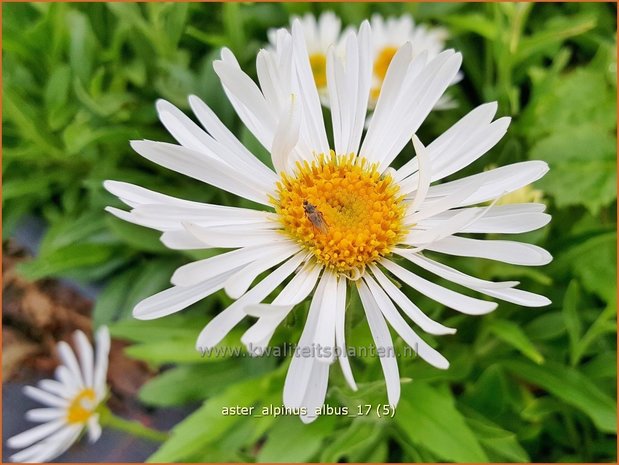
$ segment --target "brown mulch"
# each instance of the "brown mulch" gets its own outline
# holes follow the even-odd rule
[[[92,336],[92,325],[91,314],[93,302],[62,282],[52,279],[45,279],[34,282],[27,281],[16,272],[15,265],[29,257],[25,251],[8,240],[3,244],[2,265],[2,304],[3,308],[2,341],[2,382],[13,381],[29,382],[33,379],[52,376],[55,369],[59,362],[55,348],[58,341],[64,340],[72,344],[72,334],[77,328]],[[155,374],[144,363],[127,358],[123,352],[125,346],[124,342],[113,339],[110,354],[110,367],[108,371],[108,381],[114,394],[112,401],[115,407],[121,407],[122,401],[134,398],[139,388]]]

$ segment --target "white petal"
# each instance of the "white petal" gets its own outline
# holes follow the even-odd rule
[[[139,141],[131,141],[131,147],[139,154],[153,162],[172,170],[253,201],[270,206],[267,194],[273,190],[274,186],[266,179],[262,179],[254,173],[250,176],[212,156],[172,144],[143,140]]]
[[[236,156],[245,159],[247,164],[252,164],[258,171],[272,171],[255,157],[226,127],[218,118],[215,114],[201,99],[194,95],[190,95],[188,99],[192,110],[203,126],[209,133],[215,139],[230,150],[235,152]]]
[[[86,386],[93,386],[94,378],[94,355],[92,345],[86,336],[82,331],[78,330],[73,335],[79,359],[83,377]]]
[[[265,298],[295,270],[300,265],[308,254],[301,252],[291,258],[252,288],[244,295],[210,321],[202,331],[199,336],[196,345],[197,351],[203,351],[211,348],[217,344],[227,335],[229,331],[245,317],[244,307],[253,304],[259,303]]]
[[[236,299],[245,293],[255,279],[262,273],[267,270],[272,268],[288,258],[299,250],[299,246],[291,242],[281,244],[281,247],[275,250],[267,257],[256,260],[237,271],[226,281],[224,288],[227,294],[232,298]]]
[[[306,409],[307,415],[300,415],[301,420],[306,424],[310,423],[316,420],[324,403],[327,391],[330,364],[324,363],[320,363],[320,358],[313,361],[312,370],[308,382],[304,399],[300,405]]]
[[[520,265],[539,266],[547,264],[552,260],[552,256],[546,251],[540,247],[530,244],[512,241],[494,240],[481,240],[451,236],[426,246],[426,249],[457,256],[473,257],[490,259],[512,264]]]
[[[497,304],[493,302],[484,301],[467,296],[456,292],[438,285],[418,276],[387,259],[382,259],[380,264],[404,282],[426,296],[446,306],[463,313],[471,315],[479,315],[488,313],[496,309]]]
[[[545,226],[550,222],[551,216],[544,213],[527,213],[509,214],[501,215],[496,213],[492,214],[492,211],[502,206],[495,206],[490,209],[488,213],[472,222],[459,231],[465,233],[488,233],[517,234],[536,230]],[[436,222],[444,221],[451,213],[450,211],[419,224],[424,226],[431,227]],[[476,209],[481,211],[481,207]]]
[[[315,347],[320,348],[323,352],[318,355],[317,360],[322,363],[332,363],[335,359],[335,313],[332,307],[337,298],[337,278],[335,274],[325,268],[324,272],[326,281],[324,289],[318,317],[317,326],[314,338]]]
[[[7,445],[12,448],[21,448],[26,447],[49,436],[60,429],[66,424],[64,419],[60,419],[39,425],[12,437],[7,440]]]
[[[16,462],[48,462],[64,453],[77,439],[82,429],[82,425],[67,425],[42,441],[15,454],[10,459]]]
[[[88,439],[91,444],[96,442],[100,438],[102,431],[102,429],[99,423],[97,414],[91,416],[88,420],[87,425],[87,429]]]
[[[415,134],[412,139],[412,141],[416,152],[419,165],[418,185],[416,194],[409,208],[409,211],[415,211],[424,201],[428,192],[432,171],[431,163],[427,155],[427,150]]]
[[[176,286],[165,290],[146,298],[137,304],[133,310],[133,316],[138,319],[147,320],[159,318],[177,312],[222,289],[227,279],[234,273],[234,269],[224,272],[205,281],[195,285],[186,287]]]
[[[377,283],[367,273],[363,278],[373,296],[378,308],[389,323],[409,346],[414,349],[417,354],[428,363],[440,369],[448,369],[449,363],[441,354],[431,347],[415,333],[401,316],[387,295]]]
[[[354,378],[348,357],[345,339],[345,327],[346,305],[346,292],[347,280],[344,278],[338,278],[337,293],[335,304],[335,339],[339,354],[338,353],[338,358],[342,372],[346,381],[353,391],[357,391],[357,386]]]
[[[329,146],[326,134],[320,101],[318,93],[310,66],[309,58],[301,24],[298,20],[293,21],[292,30],[294,53],[293,51],[294,65],[297,73],[299,92],[299,97],[303,110],[303,123],[306,127],[307,133],[316,153],[329,154]]]
[[[57,345],[57,350],[62,362],[70,371],[73,376],[77,381],[80,387],[84,387],[85,386],[84,382],[79,365],[75,356],[75,354],[69,345],[65,341],[60,341]]]
[[[313,296],[305,325],[296,349],[293,355],[285,380],[283,394],[283,401],[285,406],[289,408],[300,408],[303,402],[313,367],[314,359],[312,356],[303,355],[303,349],[306,348],[312,349],[311,345],[314,339],[320,312],[324,290],[327,280],[327,276],[323,275]]]
[[[55,380],[47,379],[39,381],[38,386],[39,388],[48,392],[54,395],[65,399],[69,399],[72,395],[75,390],[75,386],[71,386],[72,389],[67,389],[67,386]]]
[[[369,327],[375,343],[382,367],[385,378],[387,390],[387,397],[390,405],[396,406],[400,397],[400,383],[399,372],[395,352],[389,330],[377,304],[367,286],[362,280],[357,280],[357,287],[367,319]],[[383,356],[380,353],[382,350]]]
[[[196,237],[188,231],[184,230],[176,230],[174,231],[167,231],[162,234],[160,238],[161,242],[168,248],[175,250],[196,250],[212,248]]]
[[[229,50],[222,49],[222,60],[213,62],[213,68],[219,77],[230,102],[245,125],[265,148],[270,149],[276,126],[276,118],[272,110],[268,105],[258,87],[247,74],[243,72]]]
[[[274,230],[253,230],[250,225],[243,226],[239,225],[232,226],[228,228],[205,228],[193,223],[182,223],[186,230],[205,244],[205,247],[232,248],[254,246],[272,244],[278,242],[290,242],[290,239],[281,232]]]
[[[484,280],[468,275],[448,266],[430,259],[422,255],[410,252],[405,249],[393,249],[395,253],[409,260],[415,264],[443,278],[455,283],[471,288],[499,289],[510,288],[519,284],[517,281],[495,282]]]
[[[518,305],[530,307],[540,307],[550,305],[552,302],[546,297],[526,291],[512,288],[502,289],[495,289],[479,288],[478,291],[493,297],[506,301],[514,303]]]
[[[414,322],[422,329],[427,332],[435,335],[454,334],[456,329],[446,327],[435,321],[430,318],[423,312],[401,291],[390,281],[378,267],[374,265],[369,265],[372,272],[382,287],[389,296],[406,314]]]
[[[109,354],[111,342],[109,330],[106,326],[101,326],[97,331],[95,335],[96,343],[96,350],[94,376],[94,386],[97,393],[97,398],[102,399],[107,391],[106,384],[108,365]]]
[[[431,187],[428,193],[428,198],[437,197],[442,197],[471,184],[478,187],[476,193],[462,200],[457,206],[465,206],[483,202],[494,199],[514,191],[539,179],[548,171],[548,166],[546,162],[536,160],[517,163],[505,166],[453,181]]]
[[[66,411],[61,408],[35,408],[37,409],[32,409],[26,412],[25,418],[30,421],[37,422],[45,422],[53,420],[57,420],[62,418],[66,415]]]
[[[276,171],[277,172],[287,171],[290,165],[291,154],[299,138],[300,120],[301,118],[299,105],[294,94],[292,94],[286,109],[281,117],[274,135],[272,147],[271,151],[272,161]]]
[[[282,243],[277,243],[251,247],[245,247],[221,254],[205,259],[189,263],[178,268],[174,273],[171,279],[172,284],[185,287],[192,286],[221,274],[223,272],[237,269],[250,263],[264,258],[283,249],[288,250],[290,244]]]

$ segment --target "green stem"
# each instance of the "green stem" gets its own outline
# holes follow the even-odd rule
[[[128,420],[117,416],[112,413],[107,406],[102,406],[100,409],[100,422],[102,426],[106,426],[114,429],[128,433],[134,436],[156,442],[163,442],[169,438],[168,433],[152,429],[136,421]]]

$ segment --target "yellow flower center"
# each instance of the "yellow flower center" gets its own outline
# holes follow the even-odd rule
[[[95,404],[96,396],[94,390],[90,388],[86,388],[79,393],[72,401],[69,406],[67,412],[67,422],[73,424],[78,424],[85,423],[91,416],[96,406]]]
[[[322,53],[315,53],[310,55],[310,64],[316,86],[320,89],[327,85],[326,70],[326,56]]]
[[[386,46],[378,54],[374,62],[373,69],[374,75],[380,83],[371,89],[371,100],[377,100],[389,66],[398,48],[393,46]]]
[[[364,159],[351,155],[338,156],[332,151],[328,157],[321,153],[311,164],[307,162],[297,163],[295,172],[291,175],[283,174],[277,185],[276,197],[272,199],[285,232],[315,256],[316,260],[337,273],[356,279],[363,273],[365,266],[390,253],[393,247],[405,234],[403,223],[406,207],[398,186],[389,175],[381,176],[375,165],[371,165]]]

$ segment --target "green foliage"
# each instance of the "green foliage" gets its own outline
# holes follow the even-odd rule
[[[163,370],[140,391],[140,401],[159,408],[192,404],[198,409],[173,429],[170,439],[149,459],[153,462],[317,461],[616,462],[616,80],[615,5],[602,3],[435,3],[230,3],[226,4],[164,3],[8,3],[3,6],[3,237],[12,237],[23,217],[38,216],[48,224],[38,256],[18,269],[26,278],[63,277],[106,284],[94,307],[94,324],[111,324],[112,336],[132,342],[125,353]],[[453,111],[433,112],[421,129],[421,140],[432,139],[481,102],[498,100],[500,113],[513,117],[511,127],[501,143],[458,177],[497,165],[532,159],[546,160],[552,170],[534,186],[542,191],[553,220],[549,227],[521,238],[547,248],[556,257],[551,265],[536,270],[480,260],[441,257],[441,261],[483,279],[517,279],[524,289],[549,296],[552,306],[533,310],[501,302],[495,314],[477,318],[460,316],[405,287],[401,288],[432,317],[458,329],[457,335],[426,339],[452,362],[444,372],[415,359],[401,356],[402,398],[393,419],[357,414],[360,407],[387,403],[380,363],[372,357],[351,360],[360,390],[351,392],[336,364],[331,369],[327,405],[349,408],[349,415],[323,416],[307,427],[294,416],[222,415],[223,406],[279,406],[288,357],[250,358],[240,346],[243,324],[220,345],[240,349],[239,356],[202,357],[193,347],[202,326],[231,302],[222,291],[178,315],[144,322],[130,318],[135,303],[167,286],[176,266],[213,253],[168,251],[152,231],[117,220],[102,210],[108,205],[121,206],[101,186],[105,179],[127,181],[178,197],[221,204],[242,205],[235,197],[144,161],[129,148],[129,139],[171,140],[156,119],[154,100],[162,97],[187,110],[186,95],[198,94],[253,153],[268,164],[268,154],[237,119],[210,65],[224,45],[232,49],[243,68],[254,74],[256,52],[265,44],[267,28],[286,25],[291,15],[334,10],[346,24],[356,24],[376,11],[385,15],[411,12],[417,21],[443,25],[451,31],[450,45],[464,52],[463,81],[449,91],[459,104]],[[347,341],[352,346],[368,345],[371,338],[357,298],[349,302]],[[301,305],[275,334],[274,345],[298,341],[306,309]]]

